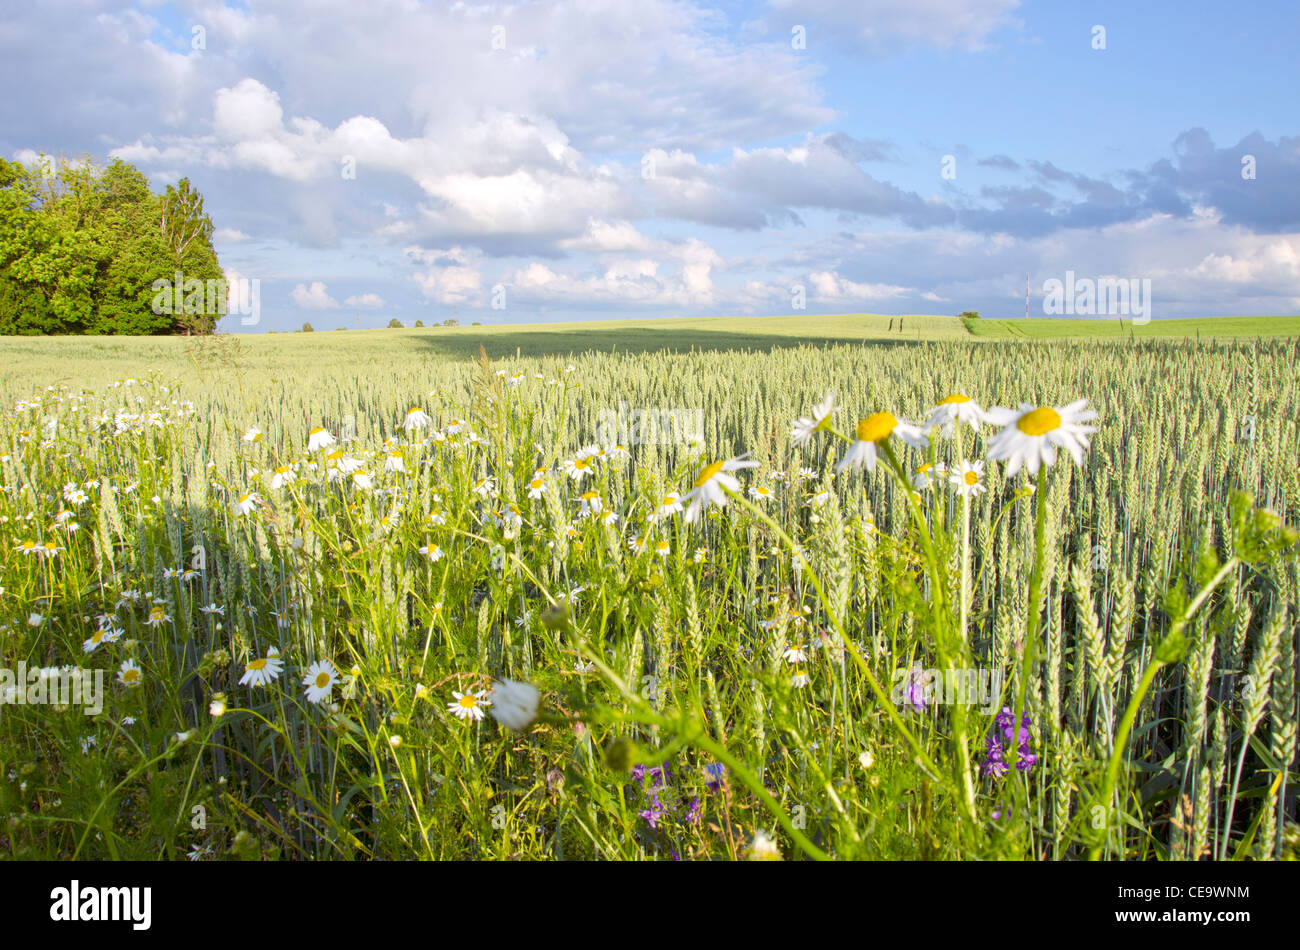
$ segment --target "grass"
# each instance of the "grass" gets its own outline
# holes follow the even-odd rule
[[[0,709],[0,846],[20,858],[660,858],[1117,859],[1276,858],[1296,855],[1296,633],[1300,586],[1297,340],[973,340],[956,319],[909,317],[891,336],[888,317],[807,318],[826,337],[810,346],[786,317],[753,324],[700,321],[297,334],[200,340],[4,338],[0,426],[0,669],[77,667],[106,674],[103,712],[11,701]],[[860,420],[881,409],[917,420],[953,391],[990,405],[1062,406],[1084,396],[1100,414],[1081,466],[1064,454],[1032,480],[992,456],[996,426],[962,427],[917,449],[890,435],[876,469],[836,471]],[[758,466],[735,471],[741,490],[691,523],[664,499],[689,492],[709,463],[747,452]],[[697,412],[703,429],[646,441],[614,425],[641,410]],[[831,424],[797,447],[790,424],[834,390]],[[935,470],[980,459],[979,493],[963,497]],[[541,698],[534,721],[511,718],[509,681],[531,684]],[[271,683],[249,686],[246,673],[276,648],[285,669]],[[973,676],[991,691],[976,705],[941,687]],[[302,683],[330,663],[319,703]],[[336,445],[308,447],[314,426],[334,433]],[[415,405],[430,416],[427,427],[401,427]]]

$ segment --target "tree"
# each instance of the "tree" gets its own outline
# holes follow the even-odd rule
[[[426,326],[421,319],[417,319],[414,324],[414,328],[423,328]]]
[[[140,170],[118,159],[99,167],[89,157],[79,161],[56,161],[44,155],[31,167],[0,159],[0,334],[88,333],[156,334],[182,332],[211,332],[225,309],[225,282],[211,241],[212,223],[203,210],[202,198],[186,179],[157,196]]]
[[[301,332],[314,332],[314,328],[312,326],[309,322],[304,322],[301,329]]]
[[[396,318],[391,318],[387,326],[391,329],[400,329],[404,328],[404,324],[400,320]]]

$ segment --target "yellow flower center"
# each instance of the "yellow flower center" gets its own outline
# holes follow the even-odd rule
[[[575,469],[584,470],[588,467],[587,462],[583,459],[576,459],[573,464]]]
[[[533,480],[530,484],[530,488],[533,490],[537,490],[541,488],[543,483],[540,479],[536,479],[538,480]]]
[[[318,689],[322,689],[329,685],[331,677],[329,673],[324,671],[320,671],[315,678],[315,684]]]
[[[1018,429],[1023,433],[1030,436],[1042,436],[1051,431],[1058,429],[1062,423],[1061,417],[1055,409],[1048,407],[1042,407],[1022,415],[1016,423]]]
[[[248,663],[247,669],[253,671],[261,671],[267,664],[267,659],[263,658],[259,658]]]
[[[476,696],[473,694],[466,694],[459,699],[458,702],[461,707],[467,709],[472,709],[476,707],[478,701]]]
[[[967,471],[964,475],[964,480],[967,485],[974,485],[978,483],[978,474],[974,471]]]
[[[133,683],[138,681],[140,677],[140,672],[136,669],[133,668],[123,671],[122,676],[123,682],[128,683]]]
[[[858,422],[856,429],[856,434],[858,441],[879,443],[888,438],[898,424],[896,417],[889,412],[878,412]]]
[[[931,463],[925,463],[918,467],[917,472],[919,474],[924,474],[928,473],[931,469],[933,467]]]
[[[938,405],[955,404],[965,403],[971,401],[969,396],[962,394],[952,394],[939,401]]]
[[[290,471],[289,466],[285,465],[281,465],[274,469],[276,474],[284,474]]]
[[[160,608],[153,608],[151,611],[151,618],[154,619],[159,620],[163,619],[164,615],[164,611]]]
[[[421,407],[413,407],[409,410],[408,415],[421,412],[422,411]]]
[[[581,497],[583,500],[589,502],[599,497],[598,492],[594,491],[589,491],[582,494]]]
[[[698,488],[708,482],[720,472],[721,472],[725,463],[721,461],[718,461],[706,466],[694,483],[694,487]]]
[[[94,633],[90,639],[92,644],[98,644],[102,639],[106,631],[101,630]]]

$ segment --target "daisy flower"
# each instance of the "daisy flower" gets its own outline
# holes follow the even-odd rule
[[[599,515],[603,509],[603,504],[599,493],[593,490],[582,493],[580,497],[580,516]]]
[[[957,489],[959,496],[966,497],[984,493],[986,488],[982,481],[984,463],[981,459],[972,463],[964,461],[959,465],[954,473],[949,476],[949,480]]]
[[[794,673],[791,680],[791,686],[797,689],[807,687],[810,683],[810,678],[805,670],[801,669],[797,669]]]
[[[931,475],[934,470],[934,466],[930,463],[925,463],[917,468],[911,479],[912,487],[918,491],[922,491],[930,487],[932,480]]]
[[[1031,476],[1036,474],[1040,467],[1054,465],[1058,448],[1065,448],[1077,465],[1082,465],[1084,453],[1089,444],[1089,435],[1096,431],[1096,427],[1083,424],[1097,418],[1097,411],[1085,408],[1088,400],[1082,398],[1063,407],[1036,407],[1022,402],[1019,411],[996,407],[986,414],[989,421],[1004,428],[989,441],[988,458],[1006,462],[1006,477],[1014,476],[1023,466]]]
[[[749,495],[756,500],[764,501],[769,499],[773,496],[771,489],[765,486],[754,485],[749,488]]]
[[[472,487],[472,493],[481,497],[486,497],[495,490],[495,483],[493,478],[488,475],[477,480]]]
[[[936,429],[946,435],[951,434],[957,425],[965,423],[977,431],[981,422],[985,420],[985,412],[969,396],[957,393],[949,395],[940,401],[933,410],[924,427],[928,431]]]
[[[148,619],[144,621],[146,625],[156,627],[171,620],[170,616],[166,614],[164,606],[159,605],[154,605],[150,610]]]
[[[829,424],[834,405],[834,393],[828,393],[824,400],[815,406],[811,417],[804,416],[796,419],[792,426],[792,441],[797,446],[805,446],[811,439],[814,432],[825,429]]]
[[[444,555],[442,549],[436,544],[429,543],[419,548],[419,553],[433,562],[440,560]]]
[[[362,489],[369,489],[373,487],[373,476],[366,472],[362,471],[356,471],[352,473],[351,478],[356,487]]]
[[[306,688],[306,696],[309,701],[317,704],[327,701],[331,696],[333,684],[338,680],[338,673],[334,666],[327,660],[321,660],[312,664],[305,673],[302,683]]]
[[[261,429],[255,426],[251,426],[244,434],[242,438],[245,443],[252,443],[261,440],[262,434],[263,434]]]
[[[39,553],[39,548],[35,541],[29,539],[20,542],[15,546],[15,550],[20,552],[25,555],[33,555]]]
[[[242,516],[247,515],[254,509],[260,500],[259,496],[254,492],[249,492],[240,495],[233,507],[237,514]]]
[[[116,642],[122,635],[123,631],[109,625],[101,628],[83,642],[83,651],[88,654],[92,652],[101,644]]]
[[[865,466],[868,471],[874,470],[879,446],[892,435],[896,434],[914,448],[923,449],[928,447],[929,440],[917,426],[898,419],[889,412],[879,412],[859,421],[856,428],[856,440],[836,467],[837,471]]]
[[[283,662],[280,658],[280,653],[275,646],[268,649],[266,657],[252,660],[247,664],[245,672],[238,682],[239,685],[259,686],[265,685],[278,678],[283,670]]]
[[[133,659],[127,659],[120,665],[117,677],[118,682],[129,688],[134,688],[142,685],[142,671],[137,662]]]
[[[402,451],[393,451],[388,453],[383,468],[384,472],[405,472],[404,457]]]
[[[647,536],[643,534],[629,540],[628,544],[633,553],[638,555],[643,553],[646,549]]]
[[[586,476],[592,473],[592,467],[590,462],[587,457],[579,457],[572,459],[567,459],[562,462],[561,467],[562,471],[570,476],[576,483],[581,484],[582,479]]]
[[[668,492],[661,500],[659,505],[656,510],[655,517],[660,520],[671,517],[674,513],[681,513],[683,509],[680,503],[680,495],[676,492]]]
[[[662,558],[667,558],[671,552],[670,543],[666,540],[659,540],[655,546],[655,554]]]
[[[468,719],[474,721],[480,721],[484,719],[483,706],[490,705],[489,691],[471,692],[461,693],[453,690],[453,701],[447,704],[449,711],[459,719]]]
[[[225,613],[225,608],[217,605],[214,603],[209,603],[208,605],[199,607],[199,611],[207,615],[216,615],[224,617]]]
[[[740,469],[757,467],[759,462],[748,460],[747,454],[724,461],[714,462],[705,467],[695,481],[692,489],[682,496],[682,500],[691,502],[685,514],[686,523],[692,523],[700,517],[701,512],[711,506],[725,507],[727,499],[726,491],[738,491],[740,487],[739,481],[729,473]]]
[[[776,861],[781,860],[781,854],[779,846],[772,838],[762,831],[757,831],[747,853],[748,860],[760,861]]]
[[[419,406],[410,408],[401,425],[402,429],[408,432],[424,428],[431,424],[431,418]]]
[[[296,477],[290,465],[280,465],[273,469],[269,474],[270,487],[273,489],[279,489],[285,485],[293,483]]]
[[[546,490],[546,485],[542,478],[538,477],[534,477],[528,484],[527,489],[529,499],[539,499]]]
[[[782,655],[789,663],[794,664],[803,663],[808,661],[808,655],[801,644],[795,644],[786,649]]]
[[[35,628],[41,626],[45,620],[44,616],[36,612],[32,612],[26,621],[28,626]]]
[[[313,452],[331,445],[335,444],[336,440],[324,427],[316,426],[309,431],[308,450]]]

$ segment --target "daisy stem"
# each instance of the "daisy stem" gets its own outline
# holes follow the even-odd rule
[[[1029,680],[1035,660],[1040,618],[1040,605],[1045,558],[1047,467],[1042,465],[1039,469],[1036,495],[1035,552],[1029,587],[1026,635],[1022,658],[1021,680],[1017,696],[1015,718],[1012,725],[1015,740],[1010,744],[1008,765],[1014,769],[1019,759],[1019,734],[1027,700]]]

